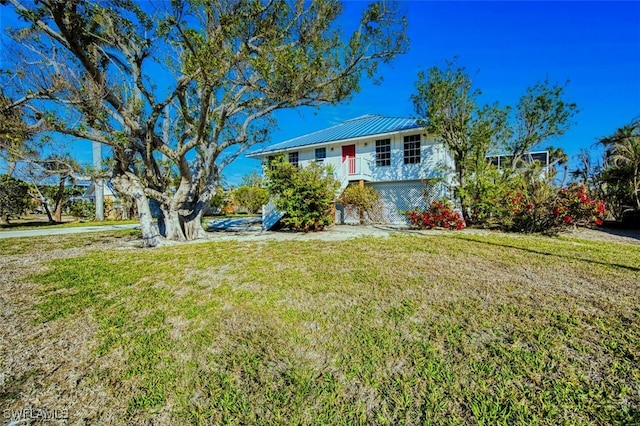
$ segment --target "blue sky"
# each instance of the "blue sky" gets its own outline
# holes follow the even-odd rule
[[[418,72],[442,64],[457,55],[459,64],[466,67],[476,87],[482,90],[481,103],[498,102],[502,105],[515,105],[528,87],[541,80],[563,83],[569,80],[565,98],[578,104],[580,112],[574,119],[575,124],[564,136],[548,142],[565,149],[570,156],[578,154],[581,148],[592,148],[594,142],[640,115],[640,2],[523,1],[473,2],[449,1],[400,1],[399,5],[407,14],[409,25],[410,51],[379,70],[385,81],[379,86],[363,80],[361,92],[342,105],[315,109],[309,108],[278,112],[278,129],[274,129],[269,143],[276,143],[339,123],[364,114],[380,114],[389,116],[410,117],[415,115],[410,98]],[[238,184],[244,175],[260,169],[259,161],[240,157],[223,172],[228,184]],[[345,3],[345,12],[341,25],[348,28],[356,23],[366,2],[350,1]],[[73,143],[73,152],[83,161],[90,161],[90,143]],[[0,23],[3,27],[11,24],[6,8],[0,8]]]
[[[415,116],[410,98],[418,72],[436,65],[443,66],[445,60],[458,56],[458,61],[473,77],[474,85],[482,90],[481,103],[498,102],[502,105],[515,105],[528,87],[541,80],[563,83],[569,80],[565,98],[578,104],[580,110],[570,131],[550,143],[564,148],[571,157],[577,155],[581,148],[591,148],[594,142],[640,115],[640,2],[519,1],[513,2],[404,1],[399,4],[406,12],[409,23],[410,50],[391,65],[381,67],[384,82],[378,86],[363,81],[361,92],[345,105],[283,112],[277,115],[279,128],[272,133],[271,144],[336,124],[347,119],[370,113],[392,116],[408,117]],[[240,158],[223,172],[229,184],[237,183],[244,174],[260,168],[257,160]],[[362,2],[347,2],[344,19],[357,20],[357,12],[362,6]]]

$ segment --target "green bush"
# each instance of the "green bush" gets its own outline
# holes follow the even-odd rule
[[[473,177],[462,191],[467,199],[473,226],[496,228],[512,232],[556,232],[570,226],[589,226],[602,224],[605,213],[605,203],[591,197],[584,185],[573,185],[567,188],[558,188],[539,166],[523,170],[503,170],[502,172],[489,168]]]
[[[274,197],[276,208],[286,213],[282,220],[284,225],[294,230],[301,231],[319,231],[333,222],[333,211],[336,194],[339,184],[324,166],[313,162],[308,167],[297,167],[285,161],[283,157],[278,157],[270,163],[266,169],[267,180],[266,185],[270,195]]]
[[[29,194],[29,185],[23,181],[19,180],[7,175],[0,175],[0,221],[7,221],[13,216],[19,215],[25,212],[29,204],[30,199]]]
[[[237,206],[246,208],[249,212],[254,214],[260,212],[262,205],[266,204],[269,199],[269,192],[265,188],[243,185],[233,191],[232,196],[234,202]]]
[[[89,219],[95,217],[95,204],[88,200],[80,199],[76,199],[71,202],[69,208],[70,214],[74,217],[78,219]]]
[[[507,195],[525,186],[523,178],[520,174],[513,174],[506,171],[501,173],[496,167],[488,167],[479,172],[468,180],[467,185],[463,188],[458,188],[459,195],[464,198],[469,210],[469,224],[477,227],[496,228],[502,228],[507,217],[504,210],[504,200]]]
[[[346,188],[341,196],[339,201],[345,208],[349,214],[357,214],[361,223],[364,223],[365,215],[366,215],[371,219],[379,216],[380,202],[379,194],[374,188],[358,184],[351,184]]]

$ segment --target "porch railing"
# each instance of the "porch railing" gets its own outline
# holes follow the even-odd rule
[[[344,190],[350,181],[361,179],[368,180],[372,177],[366,163],[363,158],[346,156],[346,157],[335,174],[336,179],[341,183],[339,190],[339,195]]]

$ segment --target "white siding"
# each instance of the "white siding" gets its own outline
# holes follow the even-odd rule
[[[398,224],[407,224],[404,211],[416,208],[426,208],[433,200],[451,197],[448,190],[453,183],[453,159],[449,151],[442,144],[428,139],[418,131],[414,130],[390,135],[380,135],[356,140],[322,144],[287,150],[286,152],[299,152],[299,165],[306,166],[315,159],[315,148],[326,147],[326,157],[323,164],[332,166],[335,172],[340,173],[342,162],[342,146],[355,145],[357,164],[361,168],[354,180],[358,180],[365,174],[367,178],[366,182],[380,193],[381,208],[370,221]],[[421,160],[419,164],[404,164],[404,136],[421,134]],[[390,139],[391,147],[391,166],[375,166],[375,141],[380,139]],[[358,217],[351,217],[338,206],[336,221],[340,223],[358,223]],[[426,188],[424,180],[443,176],[444,181],[431,188]],[[346,179],[342,182],[346,185]]]
[[[342,146],[351,145],[356,145],[356,157],[362,160],[358,163],[363,167],[362,172],[370,176],[370,182],[381,182],[415,180],[431,178],[446,175],[453,165],[452,158],[442,144],[427,139],[421,135],[421,162],[417,164],[404,164],[404,136],[418,133],[416,131],[388,136],[377,136],[350,142],[344,142],[298,148],[300,164],[305,166],[315,159],[315,148],[320,147],[326,147],[326,155],[325,164],[332,165],[336,171],[340,170],[342,159]],[[375,142],[379,139],[391,139],[391,166],[375,166]]]

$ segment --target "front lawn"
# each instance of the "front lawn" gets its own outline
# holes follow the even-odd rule
[[[92,226],[118,225],[125,224],[136,224],[140,222],[136,219],[126,220],[105,220],[101,221],[91,220],[80,220],[66,216],[63,218],[63,222],[59,223],[50,223],[45,215],[33,215],[20,219],[14,219],[8,224],[4,224],[0,225],[0,232],[4,230],[16,231],[19,230],[44,229],[69,228]]]
[[[151,418],[158,424],[569,424],[637,424],[640,420],[640,245],[528,236],[455,234],[421,235],[399,233],[388,238],[361,238],[342,241],[296,241],[210,242],[144,250],[130,249],[86,248],[80,236],[69,236],[57,250],[63,259],[38,263],[27,273],[19,272],[25,258],[37,259],[46,239],[32,246],[16,240],[0,240],[1,266],[20,281],[13,287],[3,284],[3,339],[9,349],[2,355],[4,384],[0,405],[13,409],[40,404],[51,409],[67,407],[70,423],[141,423]]]

